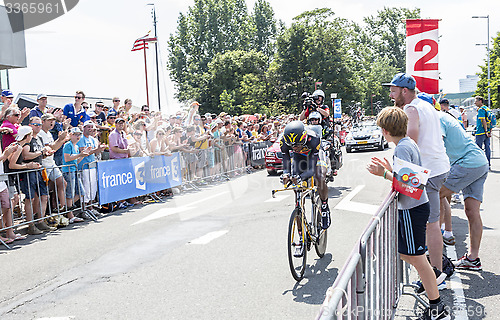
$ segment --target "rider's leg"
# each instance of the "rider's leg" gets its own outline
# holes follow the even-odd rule
[[[330,210],[328,204],[328,190],[326,182],[326,175],[327,167],[319,163],[316,167],[315,176],[316,182],[317,180],[318,191],[321,201],[321,205],[322,227],[323,229],[327,229],[330,225],[331,221],[330,214]]]

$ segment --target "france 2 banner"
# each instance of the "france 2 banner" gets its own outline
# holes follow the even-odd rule
[[[394,173],[393,178],[393,188],[397,191],[412,198],[419,200],[422,194],[430,174],[430,170],[406,161],[396,157],[394,157],[394,161],[393,170]]]
[[[439,20],[435,19],[408,19],[406,22],[406,73],[411,74],[415,79],[417,83],[417,87],[421,92],[425,92],[431,94],[439,94],[439,79],[438,56],[438,24]]]

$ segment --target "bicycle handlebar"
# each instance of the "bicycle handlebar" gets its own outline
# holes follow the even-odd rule
[[[293,184],[290,180],[284,187],[283,189],[278,189],[272,190],[272,197],[275,198],[275,193],[290,190],[296,190],[305,191],[312,190],[316,188],[316,186],[307,186],[307,182],[305,181],[301,182],[303,183],[298,185],[297,184]]]

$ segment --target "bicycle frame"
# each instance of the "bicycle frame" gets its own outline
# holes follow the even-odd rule
[[[314,177],[310,177],[310,183],[305,181],[301,185],[291,184],[287,185],[284,189],[272,190],[272,196],[275,197],[275,193],[288,190],[294,190],[295,196],[295,208],[300,211],[301,219],[302,222],[301,225],[305,226],[306,232],[308,239],[310,239],[312,243],[316,243],[318,236],[316,223],[317,219],[314,215],[318,213],[311,209],[311,224],[308,223],[308,219],[305,215],[305,203],[308,196],[311,200],[312,205],[315,205],[314,201],[314,197],[317,191],[317,187],[314,182]]]

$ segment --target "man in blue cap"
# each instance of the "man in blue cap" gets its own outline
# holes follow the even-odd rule
[[[426,192],[429,200],[430,210],[430,214],[428,220],[426,234],[426,241],[428,248],[431,265],[442,271],[442,255],[443,241],[439,223],[440,215],[440,204],[439,191],[445,181],[450,168],[449,161],[441,134],[441,128],[439,115],[431,104],[417,97],[416,88],[416,80],[410,74],[404,73],[397,73],[390,83],[382,84],[390,87],[390,98],[394,100],[396,106],[404,110],[408,117],[407,135],[416,142],[421,152],[422,164],[423,168],[430,169],[430,176],[426,186]]]

